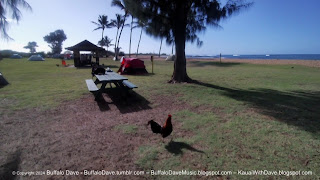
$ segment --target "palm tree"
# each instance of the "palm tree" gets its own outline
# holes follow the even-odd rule
[[[119,15],[121,14],[116,14],[116,18],[117,19],[113,20],[112,19],[113,27],[116,27],[117,29],[116,37],[115,46],[115,59],[118,60],[118,55],[117,50],[119,46],[119,41],[123,27],[126,26],[128,26],[128,24],[124,24],[125,22],[125,16]],[[119,36],[118,37],[119,31],[119,29],[122,28]]]
[[[131,47],[132,33],[133,28],[134,30],[133,23],[133,19],[134,19],[132,15],[131,17],[132,19],[130,27],[131,27],[130,30],[130,35],[129,48],[129,57],[131,57]]]
[[[173,56],[174,46],[174,41],[172,44],[172,53],[171,53]]]
[[[110,21],[112,21],[114,26],[112,26],[117,28],[117,30],[115,42],[115,49],[114,47],[115,51],[116,54],[117,41],[119,29],[121,28],[122,24],[122,16],[120,14],[116,14],[116,19],[112,20]]]
[[[106,52],[106,56],[108,56],[109,52],[108,53],[108,48],[114,44],[111,44],[112,40],[113,39],[111,39],[106,36],[104,38],[99,41],[98,40],[98,45],[102,46],[100,47],[106,46],[107,48]]]
[[[173,56],[174,46],[174,42],[175,44],[174,39],[174,37],[173,37],[169,38],[170,39],[166,42],[169,44],[172,44],[172,53],[171,53]]]
[[[98,45],[102,46],[101,47],[105,46],[105,39],[103,37],[99,42],[98,40]]]
[[[139,27],[141,28],[140,35],[137,47],[136,58],[138,56],[138,52],[141,39],[143,28],[144,30],[145,25],[140,19],[138,22],[134,22],[138,25],[134,26],[134,28]]]
[[[159,58],[160,56],[161,50],[163,38],[161,38],[161,40],[159,52]]]
[[[119,41],[122,31],[125,25],[125,23],[126,17],[131,13],[127,10],[129,9],[126,7],[124,2],[120,0],[113,0],[111,5],[113,6],[117,6],[118,7],[125,12],[123,25],[120,33],[118,41]],[[131,41],[132,37],[133,23],[134,23],[133,20],[134,18],[131,14],[131,20],[132,18],[130,29],[130,35],[129,50],[129,58],[131,55]]]
[[[20,6],[28,10],[32,10],[31,6],[24,0],[0,0],[0,32],[1,38],[8,40],[14,40],[8,35],[7,31],[9,23],[8,22],[6,16],[9,11],[11,14],[11,18],[14,20],[19,21],[22,15],[21,12],[18,7]],[[6,8],[6,9],[4,8],[5,6]]]
[[[159,29],[161,30],[157,30],[160,31],[160,37],[161,39],[159,51],[159,58],[160,56],[162,45],[163,39],[165,35],[164,30],[165,32],[164,28]],[[169,44],[169,41],[168,42]]]
[[[102,29],[102,38],[103,40],[103,36],[105,28],[110,28],[114,25],[113,24],[111,21],[109,24],[108,17],[105,15],[99,15],[98,20],[98,22],[90,21],[93,23],[97,25],[98,26],[95,30],[94,28],[94,31],[100,29]]]
[[[112,40],[113,39],[111,39],[106,36],[105,37],[105,45],[107,48],[107,52],[109,47],[114,45],[115,44],[111,44]]]
[[[107,36],[106,35],[103,39],[98,42],[98,44],[102,46],[106,46],[107,48],[107,52],[108,50],[108,48],[113,45],[115,44],[111,44],[112,40],[113,39],[111,39]]]

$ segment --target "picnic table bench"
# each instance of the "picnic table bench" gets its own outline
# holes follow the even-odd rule
[[[114,72],[107,72],[103,75],[95,75],[96,79],[94,82],[92,79],[87,79],[85,80],[89,91],[93,93],[95,97],[96,100],[105,90],[108,83],[110,84],[110,88],[112,88],[112,87],[111,83],[115,85],[119,90],[121,92],[124,94],[128,94],[128,91],[134,88],[138,88],[139,87],[133,84],[134,83],[129,82],[127,78],[118,74]],[[101,86],[100,88],[96,85],[101,84]]]
[[[125,86],[131,89],[135,88],[139,88],[137,86],[127,80],[123,80],[125,81],[122,81]]]

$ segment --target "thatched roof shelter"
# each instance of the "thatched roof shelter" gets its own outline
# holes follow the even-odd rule
[[[73,46],[65,48],[65,49],[70,50],[74,52],[74,64],[76,67],[88,64],[91,64],[92,66],[91,57],[90,55],[89,60],[81,61],[80,56],[80,51],[90,51],[95,53],[96,57],[96,64],[99,64],[99,52],[105,51],[105,49],[97,46],[96,45],[92,43],[87,40],[85,40]]]
[[[65,49],[73,51],[95,51],[93,52],[99,51],[103,51],[106,49],[96,46],[96,45],[92,43],[87,40],[85,40],[73,46],[65,48]]]

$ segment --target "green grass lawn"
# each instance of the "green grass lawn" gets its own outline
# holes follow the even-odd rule
[[[134,90],[147,99],[157,95],[173,97],[177,100],[188,104],[188,109],[173,113],[174,119],[181,123],[184,130],[190,132],[191,136],[174,139],[172,143],[164,144],[148,144],[140,147],[136,153],[138,157],[137,164],[147,170],[153,169],[170,170],[223,170],[236,172],[240,170],[299,171],[312,171],[313,176],[300,176],[299,179],[315,179],[320,177],[320,69],[295,65],[293,69],[291,65],[259,65],[232,63],[200,62],[188,62],[187,70],[190,77],[199,82],[191,84],[170,84],[166,83],[170,78],[173,71],[173,62],[155,61],[154,73],[147,76],[128,76],[129,80],[140,87]],[[60,60],[48,59],[44,62],[30,62],[25,59],[17,60],[5,59],[0,62],[0,70],[11,84],[0,89],[0,109],[6,109],[12,112],[29,108],[53,108],[65,101],[76,99],[88,93],[84,80],[90,78],[91,68],[70,68],[56,67],[56,64],[61,64]],[[116,71],[119,66],[119,62],[104,59],[100,62]],[[129,125],[114,128],[129,134],[134,133],[137,127]],[[254,178],[251,176],[242,176],[235,174],[230,176],[239,179]],[[145,61],[148,71],[151,72],[151,61]],[[259,178],[270,178],[267,176],[259,176]],[[66,62],[73,65],[72,60]]]

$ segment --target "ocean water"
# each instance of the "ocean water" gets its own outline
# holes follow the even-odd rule
[[[260,55],[223,55],[223,54],[221,55],[222,59],[263,59],[261,60],[268,59],[277,59],[282,60],[286,59],[293,60],[320,60],[320,54],[278,54]],[[189,55],[185,56],[188,58],[199,58],[203,59],[208,58],[220,58],[220,55],[206,56],[199,56],[193,55],[195,56]]]

